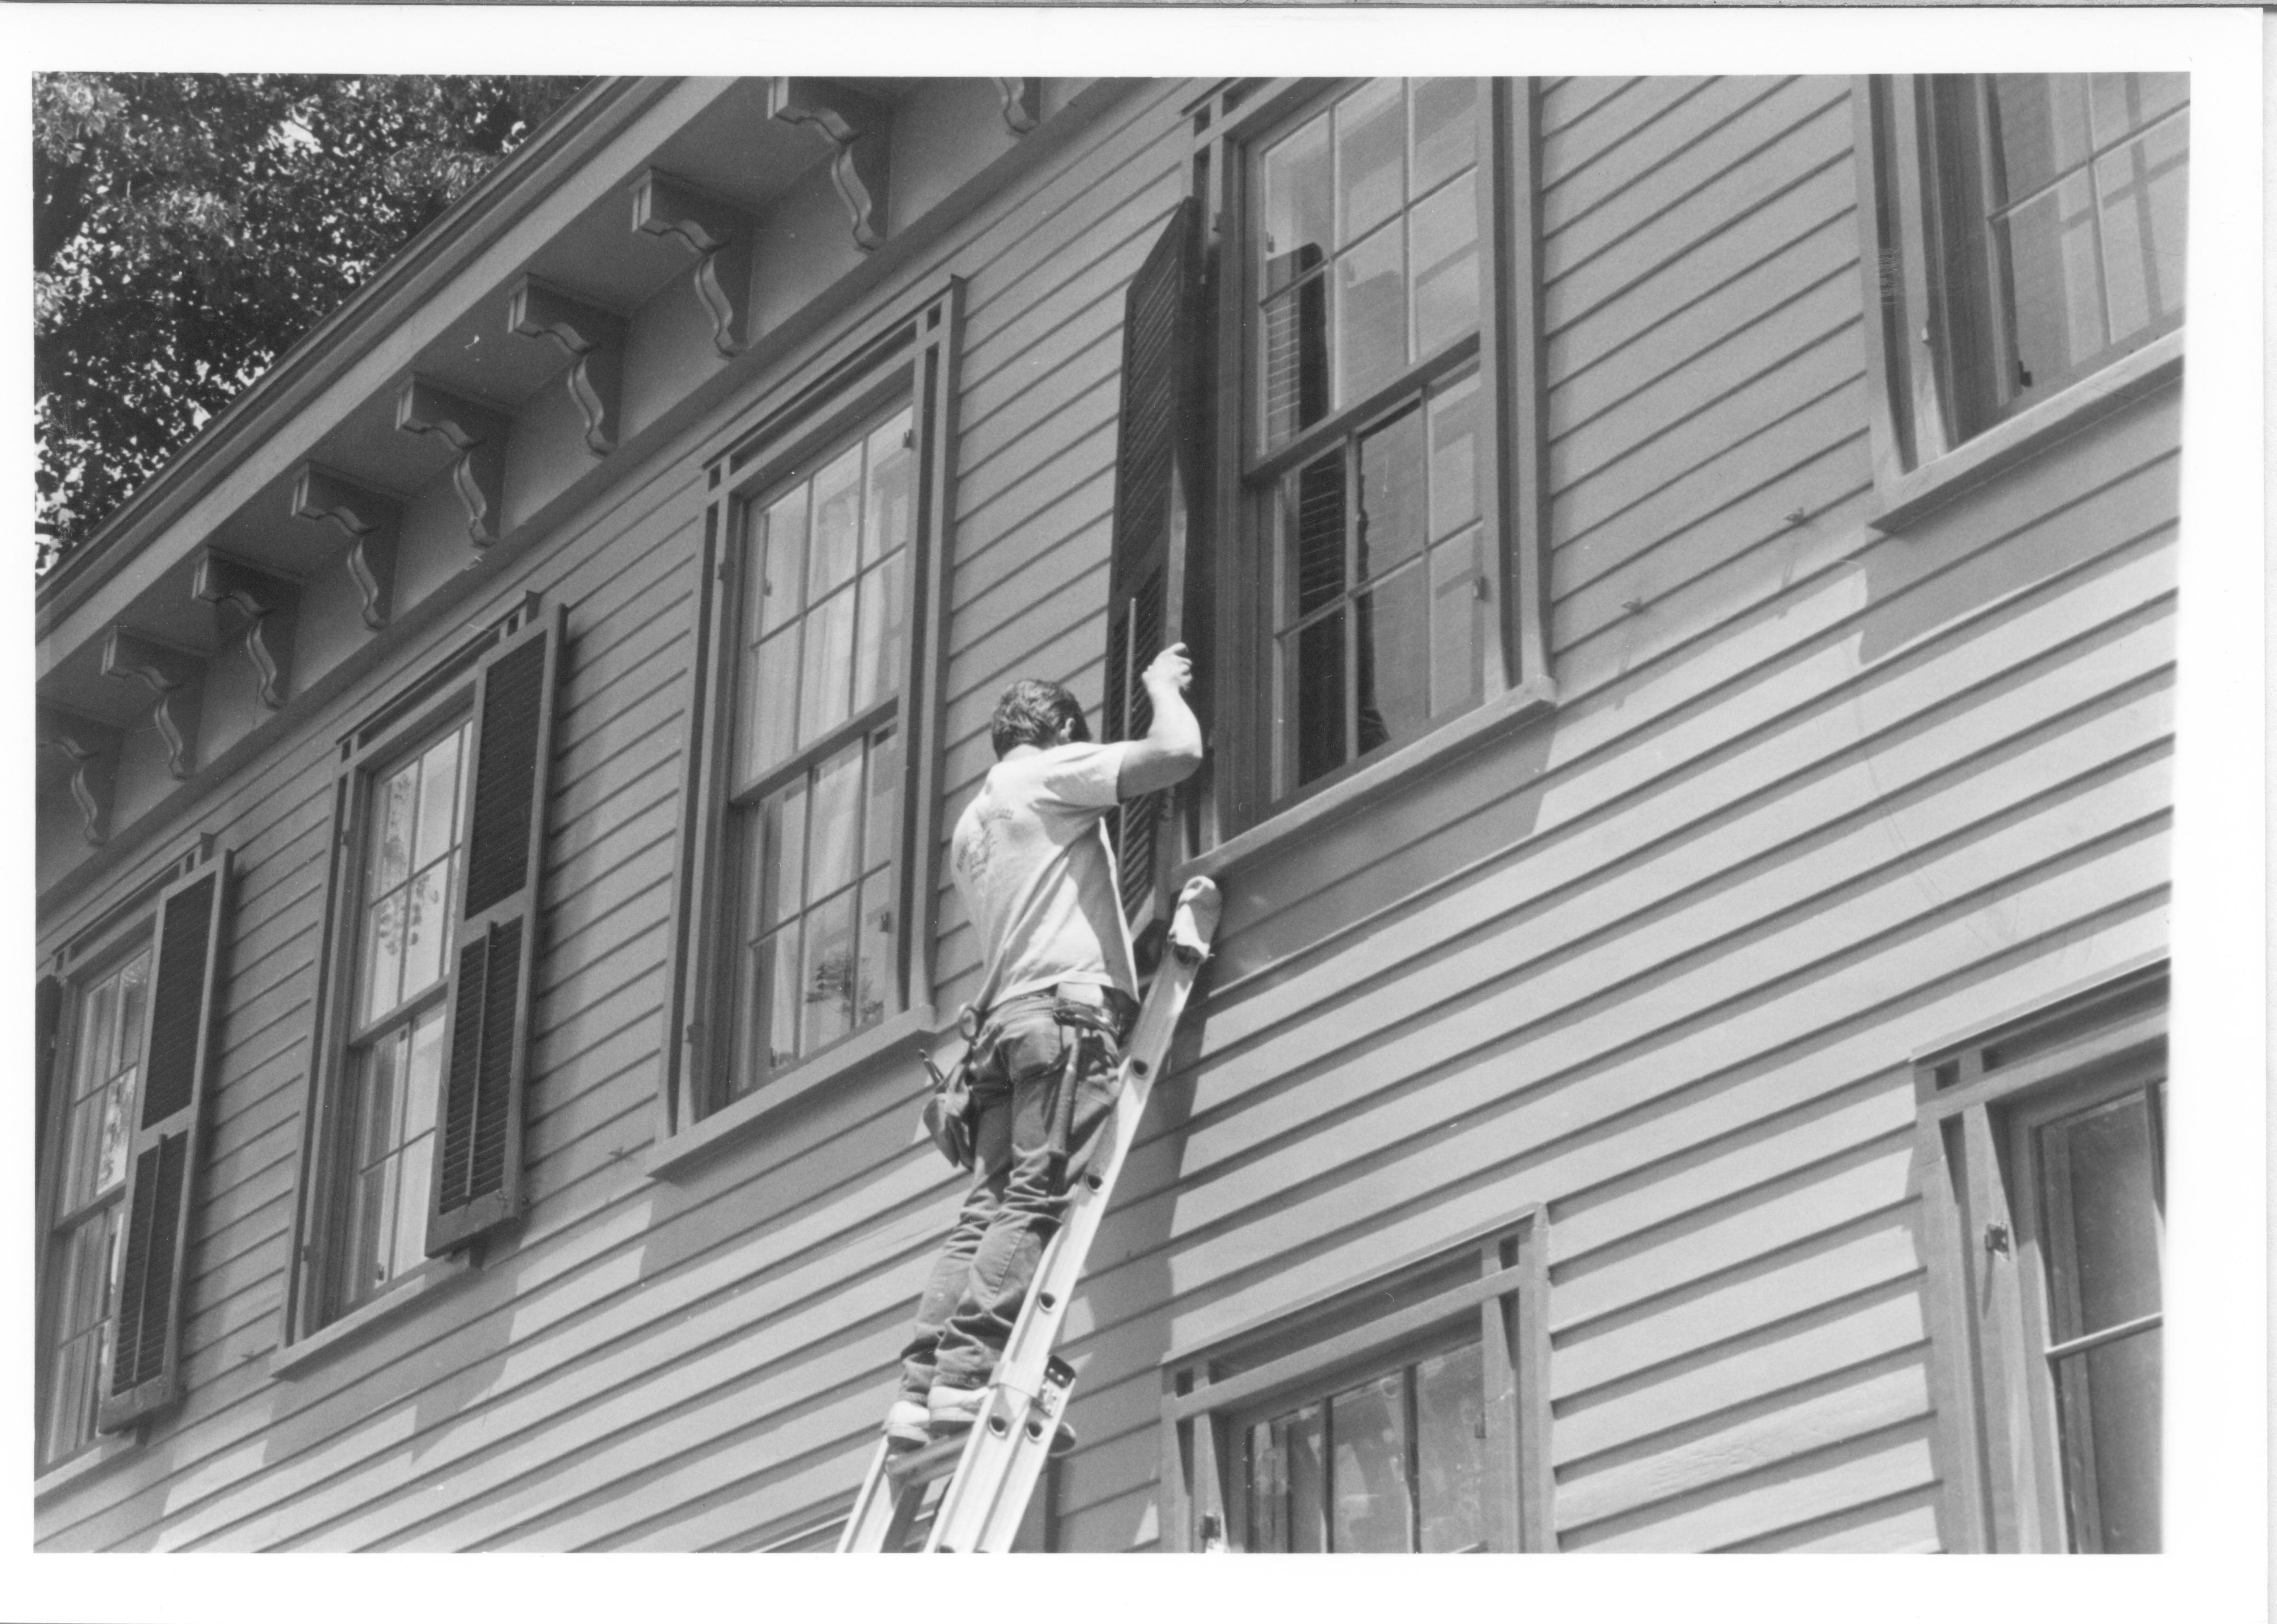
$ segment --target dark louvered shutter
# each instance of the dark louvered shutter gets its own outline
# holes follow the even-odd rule
[[[432,1256],[455,1249],[519,1216],[522,1201],[522,1147],[537,902],[561,626],[560,611],[536,618],[485,656],[477,675],[473,743],[474,775],[445,1049],[446,1058],[425,1249]]]
[[[170,1405],[179,1397],[180,1353],[191,1205],[202,1147],[204,1106],[209,1083],[230,853],[224,851],[171,885],[159,900],[155,968],[141,1065],[141,1100],[128,1163],[124,1250],[118,1286],[110,1383],[99,1406],[98,1428],[117,1430]]]
[[[1139,675],[1166,644],[1185,640],[1201,667],[1187,605],[1192,576],[1188,543],[1199,444],[1195,383],[1199,208],[1191,199],[1182,202],[1128,287],[1124,318],[1121,403],[1108,600],[1102,736],[1108,741],[1144,736],[1153,716]],[[1159,792],[1125,804],[1111,823],[1125,914],[1146,958],[1168,919],[1169,862],[1161,850],[1169,832],[1169,794]]]

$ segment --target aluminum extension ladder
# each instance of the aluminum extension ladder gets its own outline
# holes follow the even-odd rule
[[[1120,1071],[1113,1137],[1103,1160],[1072,1194],[1067,1216],[1041,1254],[1035,1278],[985,1395],[979,1420],[966,1432],[914,1447],[880,1439],[837,1548],[841,1553],[897,1551],[906,1543],[933,1483],[946,1475],[924,1547],[926,1552],[1001,1552],[1009,1548],[1055,1439],[1076,1373],[1052,1352],[1084,1262],[1218,923],[1221,898],[1213,881],[1200,877],[1187,882],[1177,900],[1165,954],[1134,1025]]]

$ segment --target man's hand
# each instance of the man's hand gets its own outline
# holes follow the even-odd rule
[[[1192,663],[1184,644],[1179,642],[1167,646],[1155,656],[1140,677],[1142,684],[1152,697],[1166,687],[1173,693],[1184,692],[1192,684]]]
[[[1191,775],[1202,759],[1203,742],[1199,728],[1182,693],[1192,682],[1192,663],[1183,643],[1169,645],[1154,657],[1139,678],[1153,705],[1153,720],[1146,736],[1128,745],[1118,774],[1117,794],[1122,799],[1166,788]]]

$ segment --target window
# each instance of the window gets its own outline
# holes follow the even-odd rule
[[[336,1313],[359,1306],[425,1260],[424,1230],[440,1079],[453,921],[451,912],[466,797],[464,759],[472,721],[462,718],[369,780],[361,829],[364,842],[354,953],[357,1010],[345,1071],[349,1149],[336,1285]]]
[[[1175,1445],[1163,1477],[1170,1491],[1169,1539],[1177,1548],[1311,1552],[1457,1552],[1550,1548],[1544,1264],[1539,1217],[1527,1217],[1265,1327],[1172,1361],[1166,1408]]]
[[[46,1224],[41,1262],[37,1458],[42,1468],[61,1464],[96,1441],[169,1406],[179,1397],[179,1332],[187,1268],[185,1237],[201,1150],[229,854],[185,857],[63,952],[43,1131],[40,1204]]]
[[[534,931],[561,622],[530,599],[478,635],[342,740],[336,791],[331,963],[319,1030],[324,1036],[302,1193],[303,1264],[287,1314],[296,1338],[372,1308],[421,1274],[429,1261],[494,1232],[520,1216]]]
[[[704,543],[711,648],[690,733],[699,769],[683,902],[689,947],[682,993],[683,1046],[672,1109],[678,1128],[711,1117],[724,1132],[925,1023],[932,882],[922,865],[933,843],[925,809],[939,797],[931,755],[932,667],[940,647],[938,522],[955,286],[902,319],[866,335],[801,379],[712,463]]]
[[[51,1294],[47,1343],[48,1388],[41,1425],[40,1459],[50,1462],[65,1459],[94,1439],[98,1400],[110,1361],[110,1331],[116,1308],[129,1126],[139,1094],[151,952],[146,941],[81,990],[70,1049],[49,1247]]]
[[[1941,1441],[1953,1488],[1948,1542],[1967,1549],[2151,1552],[2160,1549],[2160,1366],[2165,1118],[2164,972],[2152,969],[1929,1056],[1917,1070],[1924,1133],[1945,1177],[1929,1181],[1925,1215],[1938,1234],[1931,1265],[1940,1317],[1938,1355],[1947,1380]]]
[[[2183,318],[2189,122],[2188,75],[2174,73],[1931,75],[1869,82],[1873,135],[1870,219],[1884,318],[1872,339],[1886,389],[1886,458],[1901,470],[1924,466],[2180,328]]]
[[[735,1098],[902,1006],[896,964],[904,751],[896,744],[908,662],[909,564],[914,517],[914,412],[904,400],[798,466],[747,509],[745,533],[730,816],[740,927],[729,982],[733,1018],[727,1095]]]
[[[1221,522],[1231,531],[1218,609],[1235,631],[1215,660],[1238,751],[1219,750],[1220,813],[1237,833],[1511,695],[1546,696],[1546,637],[1538,622],[1542,524],[1536,211],[1532,198],[1535,117],[1531,81],[1439,79],[1229,88],[1213,109],[1207,157],[1226,216],[1243,222],[1219,301]]]

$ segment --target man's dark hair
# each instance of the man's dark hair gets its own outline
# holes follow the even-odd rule
[[[1058,683],[1034,679],[1020,679],[1003,690],[991,720],[991,741],[999,759],[1021,744],[1048,749],[1058,743],[1061,727],[1066,725],[1070,740],[1086,743],[1091,737],[1080,702],[1070,690]]]

